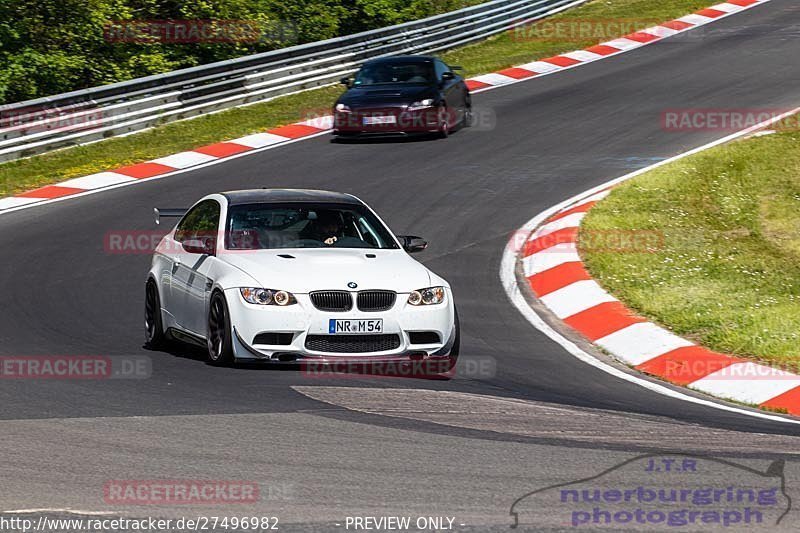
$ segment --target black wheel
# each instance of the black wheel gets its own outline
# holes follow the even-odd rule
[[[145,307],[145,336],[146,346],[151,349],[158,349],[163,348],[167,340],[164,333],[161,313],[160,300],[156,284],[153,280],[149,280],[146,284]]]
[[[450,130],[449,112],[446,106],[440,106],[438,114],[439,130],[437,136],[440,138],[446,138],[449,136]]]
[[[218,365],[225,365],[233,363],[234,359],[232,343],[232,331],[226,302],[224,296],[219,292],[215,292],[212,296],[210,304],[208,320],[207,345],[207,356],[209,364]]]
[[[450,351],[450,355],[453,360],[455,365],[455,360],[458,357],[460,348],[460,323],[457,308],[454,308],[455,316],[455,338],[454,343]]]
[[[474,122],[474,117],[471,104],[467,102],[467,106],[465,107],[464,114],[462,122],[462,127],[469,127],[473,126]]]

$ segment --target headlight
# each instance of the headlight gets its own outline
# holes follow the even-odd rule
[[[445,297],[445,291],[444,287],[438,286],[437,287],[433,287],[416,290],[410,293],[408,300],[409,304],[417,306],[422,305],[432,305],[442,303]]]
[[[262,305],[272,305],[285,306],[297,303],[293,295],[287,291],[258,288],[240,288],[241,295],[248,303]]]
[[[432,106],[434,101],[431,97],[427,99],[425,99],[418,101],[414,102],[410,105],[408,109],[413,111],[414,110],[423,109]]]
[[[349,112],[351,111],[350,107],[342,103],[338,103],[337,105],[336,103],[335,110],[338,112]]]

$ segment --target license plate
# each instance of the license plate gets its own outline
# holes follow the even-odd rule
[[[379,116],[363,117],[363,124],[366,125],[389,124],[396,124],[396,117],[392,115],[386,116]]]
[[[383,319],[329,319],[329,334],[375,334],[382,333],[383,329]]]

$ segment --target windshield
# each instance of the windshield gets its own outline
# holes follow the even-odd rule
[[[365,65],[357,74],[354,82],[354,86],[364,86],[384,84],[432,84],[434,80],[433,66],[430,62],[408,63],[394,63],[385,62]]]
[[[388,230],[366,207],[355,205],[323,204],[256,204],[234,205],[229,208],[225,237],[227,250],[296,248],[355,248],[394,249],[399,248]]]

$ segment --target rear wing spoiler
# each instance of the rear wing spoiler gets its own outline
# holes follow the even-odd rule
[[[189,209],[175,208],[154,208],[155,223],[158,225],[160,222],[161,217],[173,217],[178,218],[184,216]]]

